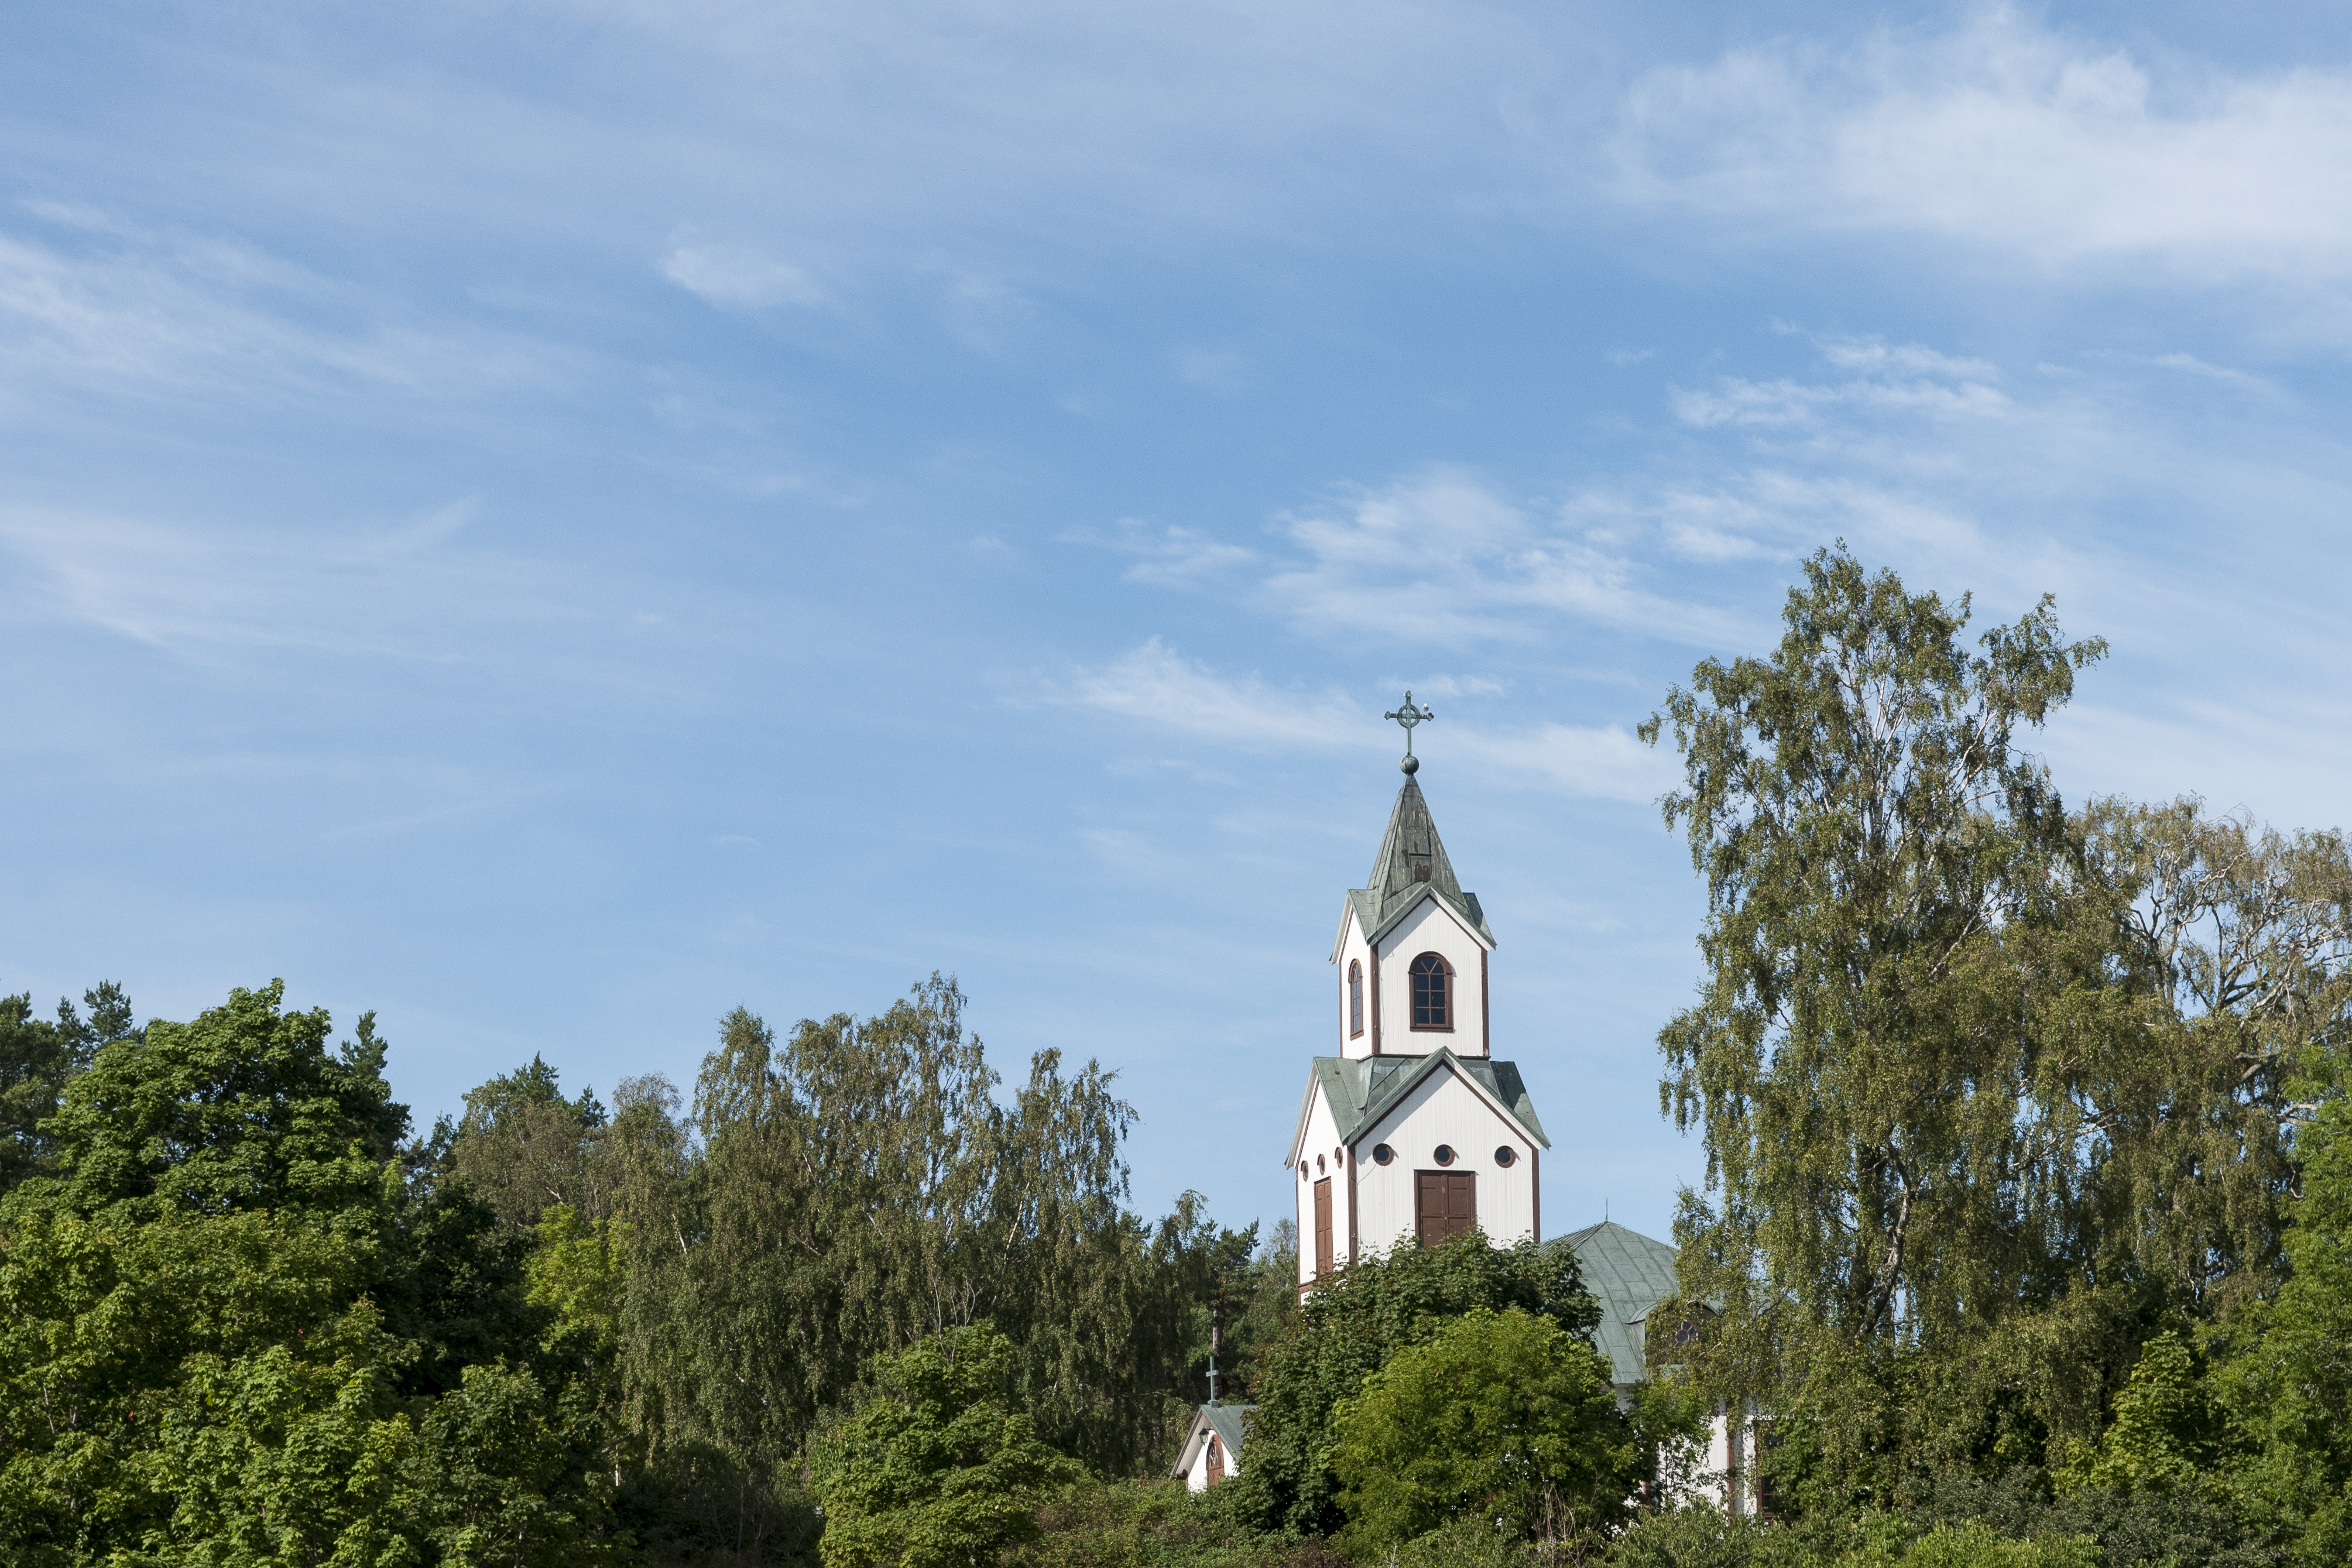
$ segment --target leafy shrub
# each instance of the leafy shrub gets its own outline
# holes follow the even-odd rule
[[[1003,1568],[1342,1568],[1346,1561],[1321,1541],[1255,1530],[1236,1506],[1236,1487],[1227,1482],[1193,1494],[1179,1480],[1087,1481],[1067,1489],[1039,1509],[1037,1537],[1005,1555]]]
[[[1345,1488],[1339,1500],[1349,1520],[1340,1540],[1352,1553],[1366,1558],[1455,1521],[1471,1521],[1487,1535],[1544,1539],[1548,1545],[1592,1537],[1619,1516],[1638,1479],[1639,1450],[1633,1429],[1617,1409],[1608,1367],[1598,1352],[1552,1321],[1516,1308],[1498,1312],[1480,1308],[1447,1323],[1427,1343],[1401,1349],[1366,1380],[1360,1396],[1336,1406],[1331,1464]]]
[[[1010,1342],[984,1322],[930,1337],[876,1365],[882,1392],[814,1444],[812,1467],[826,1521],[820,1547],[826,1568],[965,1568],[1035,1532],[1039,1494],[1077,1479],[1081,1467],[1040,1441],[1029,1416],[1008,1410],[1003,1392],[1014,1352]]]

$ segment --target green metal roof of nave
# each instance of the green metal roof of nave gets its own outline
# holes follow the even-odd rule
[[[1598,1301],[1603,1316],[1594,1333],[1596,1346],[1612,1360],[1614,1382],[1622,1385],[1645,1380],[1643,1321],[1655,1304],[1676,1291],[1675,1247],[1605,1220],[1559,1239],[1576,1250],[1585,1286]]]

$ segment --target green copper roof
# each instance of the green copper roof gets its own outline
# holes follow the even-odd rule
[[[1181,1478],[1190,1469],[1208,1432],[1214,1432],[1222,1440],[1237,1467],[1246,1434],[1246,1419],[1256,1408],[1255,1405],[1223,1404],[1196,1406],[1196,1416],[1171,1474]]]
[[[1461,889],[1418,783],[1409,776],[1401,789],[1367,888],[1349,892],[1359,924],[1372,941],[1409,908],[1416,894],[1424,884],[1456,910],[1493,946],[1495,940],[1475,896]]]
[[[1426,1056],[1386,1056],[1370,1058],[1316,1057],[1312,1068],[1330,1106],[1343,1144],[1352,1144],[1408,1094],[1424,1077],[1451,1062],[1498,1102],[1540,1147],[1550,1146],[1515,1062],[1455,1056],[1449,1049],[1442,1047]]]
[[[1603,1317],[1595,1332],[1595,1343],[1612,1362],[1614,1382],[1622,1385],[1643,1381],[1645,1376],[1642,1321],[1655,1304],[1676,1291],[1675,1247],[1606,1220],[1560,1239],[1576,1250],[1585,1285],[1601,1305]]]

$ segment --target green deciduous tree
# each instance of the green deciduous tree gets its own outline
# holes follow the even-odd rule
[[[1702,997],[1663,1031],[1665,1105],[1706,1143],[1706,1190],[1687,1195],[1679,1225],[1684,1294],[1723,1308],[1696,1369],[1710,1394],[1775,1411],[1775,1465],[1811,1507],[1904,1504],[1940,1469],[2042,1463],[2098,1433],[2147,1337],[2169,1321],[2218,1317],[2275,1284],[2277,1205],[2292,1177],[2284,1080],[2305,1045],[2339,1029],[2347,994],[2344,906],[2352,870],[2334,835],[2263,835],[2185,802],[2154,809],[2105,800],[2071,817],[2024,737],[2062,704],[2100,644],[2064,643],[2049,603],[1967,645],[1969,609],[1868,573],[1841,548],[1809,559],[1771,656],[1702,664],[1644,729],[1681,750],[1686,783],[1664,800],[1709,888]]]
[[[1428,1341],[1398,1350],[1333,1412],[1331,1464],[1343,1487],[1339,1501],[1349,1521],[1340,1542],[1359,1557],[1391,1548],[1452,1521],[1468,1520],[1557,1551],[1573,1544],[1596,1552],[1625,1512],[1647,1469],[1633,1426],[1618,1411],[1608,1364],[1596,1350],[1553,1321],[1514,1307],[1498,1312],[1481,1307],[1443,1324]]]
[[[2212,1382],[2241,1447],[2231,1477],[2250,1514],[2294,1543],[2294,1561],[2314,1565],[2352,1560],[2352,1099],[2346,1099],[2345,1049],[2333,1041],[2310,1052],[2297,1090],[2310,1097],[2296,1151],[2301,1159],[2302,1193],[2291,1203],[2284,1245],[2292,1270],[2273,1296],[2250,1304],[2215,1340],[2220,1360]]]
[[[274,984],[181,1024],[160,1021],[101,1047],[50,1118],[55,1169],[0,1197],[0,1536],[26,1564],[287,1561],[557,1563],[593,1556],[610,1533],[604,1497],[560,1369],[542,1363],[515,1249],[496,1234],[496,1219],[462,1190],[408,1181],[397,1145],[407,1119],[381,1077],[384,1046],[364,1017],[356,1041],[334,1048],[324,1012],[287,1013]]]
[[[57,1113],[68,1082],[86,1068],[96,1048],[133,1035],[131,1006],[120,986],[106,981],[84,995],[91,1015],[84,1020],[69,1000],[60,1000],[55,1022],[33,1017],[30,993],[0,998],[0,1195],[29,1176],[49,1172],[55,1142],[46,1124]]]
[[[466,1093],[466,1112],[452,1131],[449,1165],[510,1228],[530,1228],[551,1205],[563,1205],[592,1222],[607,1216],[611,1208],[608,1171],[600,1153],[608,1113],[590,1089],[569,1100],[562,1094],[557,1071],[536,1055],[529,1065],[488,1081]]]
[[[984,1322],[950,1329],[876,1364],[877,1391],[814,1446],[813,1469],[826,1519],[821,1547],[825,1568],[962,1568],[992,1561],[1003,1547],[1035,1536],[1037,1506],[1048,1491],[1077,1479],[1083,1468],[1040,1440],[1033,1419],[1008,1406],[1014,1356],[1013,1344]]]
[[[1327,1535],[1341,1528],[1340,1482],[1332,1462],[1334,1409],[1360,1392],[1366,1378],[1398,1351],[1433,1339],[1445,1324],[1472,1311],[1516,1309],[1542,1317],[1572,1335],[1587,1339],[1599,1320],[1599,1306],[1583,1288],[1574,1251],[1563,1245],[1493,1248],[1475,1230],[1428,1249],[1410,1241],[1391,1253],[1361,1260],[1306,1299],[1289,1333],[1267,1353],[1258,1377],[1246,1461],[1231,1485],[1261,1529]]]
[[[1111,1473],[1161,1458],[1209,1290],[1216,1237],[1190,1197],[1157,1226],[1129,1214],[1121,1144],[1133,1117],[1097,1065],[1066,1078],[1056,1052],[1040,1053],[1006,1105],[994,1099],[998,1079],[961,1021],[962,998],[951,982],[936,978],[877,1019],[804,1021],[781,1045],[761,1019],[740,1009],[730,1017],[698,1082],[690,1132],[658,1092],[631,1087],[612,1129],[630,1246],[622,1354],[633,1416],[657,1444],[719,1452],[750,1478],[771,1477],[796,1453],[823,1409],[845,1399],[871,1359],[987,1317],[1017,1345],[1011,1376],[1017,1403],[1053,1445]]]

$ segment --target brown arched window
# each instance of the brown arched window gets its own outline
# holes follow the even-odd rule
[[[1413,960],[1410,969],[1412,1001],[1412,1030],[1452,1030],[1450,1000],[1451,967],[1442,956],[1433,952],[1423,954]]]
[[[1360,961],[1351,959],[1349,969],[1349,1034],[1351,1038],[1360,1036],[1364,1032],[1362,974]]]

